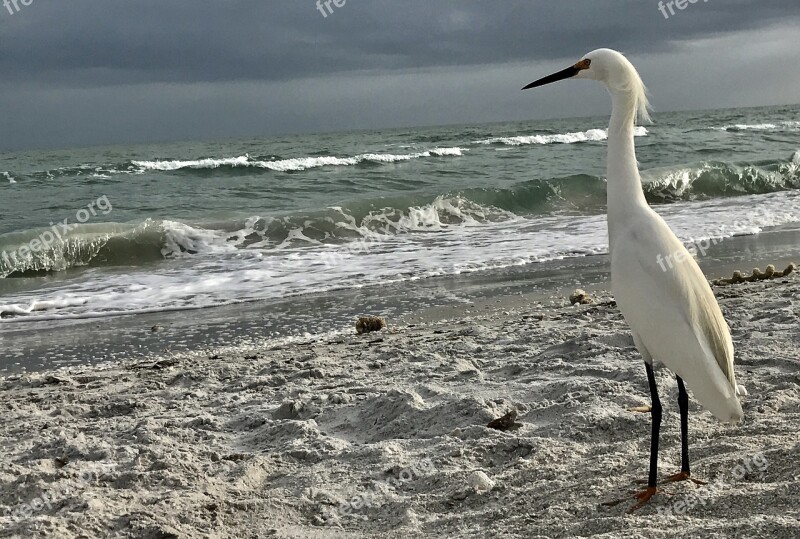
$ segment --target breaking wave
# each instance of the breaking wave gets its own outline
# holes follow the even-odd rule
[[[455,147],[450,148],[438,148],[410,154],[381,154],[373,153],[363,154],[352,157],[344,157],[326,156],[268,160],[254,159],[247,155],[237,157],[216,159],[212,158],[193,160],[132,161],[132,164],[142,170],[173,171],[187,169],[248,168],[257,168],[283,172],[298,171],[327,166],[352,166],[364,163],[392,163],[432,157],[462,156],[466,149]]]
[[[724,125],[726,126],[712,128],[712,129],[732,132],[747,131],[768,131],[787,130],[785,129],[793,130],[800,129],[800,121],[784,121],[776,123],[739,124]]]
[[[587,131],[561,134],[540,134],[524,136],[502,137],[497,137],[476,141],[476,144],[499,144],[512,146],[531,145],[564,144],[570,144],[584,142],[594,142],[607,140],[608,136],[608,129],[592,129]],[[639,126],[635,128],[635,137],[647,136],[648,132],[646,128]]]
[[[604,212],[606,200],[606,180],[589,174],[559,178],[523,181],[505,188],[474,188],[437,195],[413,195],[351,201],[342,206],[270,216],[254,216],[245,220],[208,224],[153,219],[127,224],[104,223],[79,225],[57,241],[43,242],[45,229],[11,233],[0,236],[0,277],[26,276],[61,271],[80,266],[142,265],[183,256],[240,252],[244,249],[273,250],[341,243],[375,236],[390,237],[419,233],[435,233],[458,227],[467,227],[539,215],[569,212],[596,214]],[[653,169],[642,172],[645,193],[650,202],[657,203],[759,194],[800,188],[800,151],[788,160],[754,164],[708,162],[677,168]],[[43,247],[35,250],[29,248],[38,237]]]

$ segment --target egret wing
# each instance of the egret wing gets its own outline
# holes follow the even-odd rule
[[[708,283],[696,262],[659,216],[648,208],[646,214],[635,220],[637,226],[625,229],[615,239],[612,256],[612,277],[615,296],[623,314],[650,354],[686,380],[703,404],[723,420],[736,415],[736,407],[741,414],[740,404],[730,402],[721,409],[718,404],[735,396],[736,390],[733,363],[733,347],[728,327]]]

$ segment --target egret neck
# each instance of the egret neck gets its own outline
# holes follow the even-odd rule
[[[641,184],[634,143],[636,108],[636,98],[632,92],[609,88],[612,97],[613,109],[608,134],[607,183],[607,206],[610,248],[613,254],[614,240],[620,228],[624,226],[628,217],[648,208]]]

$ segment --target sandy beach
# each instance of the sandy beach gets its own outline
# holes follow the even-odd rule
[[[223,349],[173,355],[110,367],[89,367],[4,377],[0,383],[4,419],[0,425],[0,537],[215,537],[352,537],[605,537],[609,538],[746,537],[794,538],[800,536],[798,426],[800,422],[799,317],[800,278],[796,275],[776,280],[714,289],[731,327],[737,351],[737,378],[749,389],[743,425],[726,427],[691,402],[690,429],[694,475],[710,484],[701,488],[689,483],[669,486],[646,507],[629,516],[630,502],[608,509],[600,504],[628,495],[647,474],[649,415],[629,410],[649,403],[645,372],[624,321],[608,293],[595,295],[594,304],[571,306],[564,296],[536,302],[520,295],[442,309],[416,319],[389,320],[389,328],[377,333],[316,338],[265,347]],[[680,470],[677,390],[671,374],[662,368],[657,373],[665,408],[660,466],[664,477]],[[488,422],[515,409],[517,423],[507,432],[486,427]]]
[[[0,120],[0,539],[571,539],[800,539],[800,72],[787,60],[797,56],[798,2],[659,0],[652,2],[368,2],[352,0],[197,2],[61,2],[1,0]]]

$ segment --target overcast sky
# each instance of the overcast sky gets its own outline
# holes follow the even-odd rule
[[[635,62],[649,87],[656,111],[800,103],[800,54],[800,7],[797,0],[699,0],[665,19],[655,0],[348,0],[325,17],[317,8],[317,0],[18,0],[19,11],[0,4],[0,150],[266,135],[278,133],[479,122],[606,114],[611,106],[601,87],[583,81],[540,90],[536,95],[518,90],[533,79],[570,65],[591,49],[608,46],[625,52]]]

